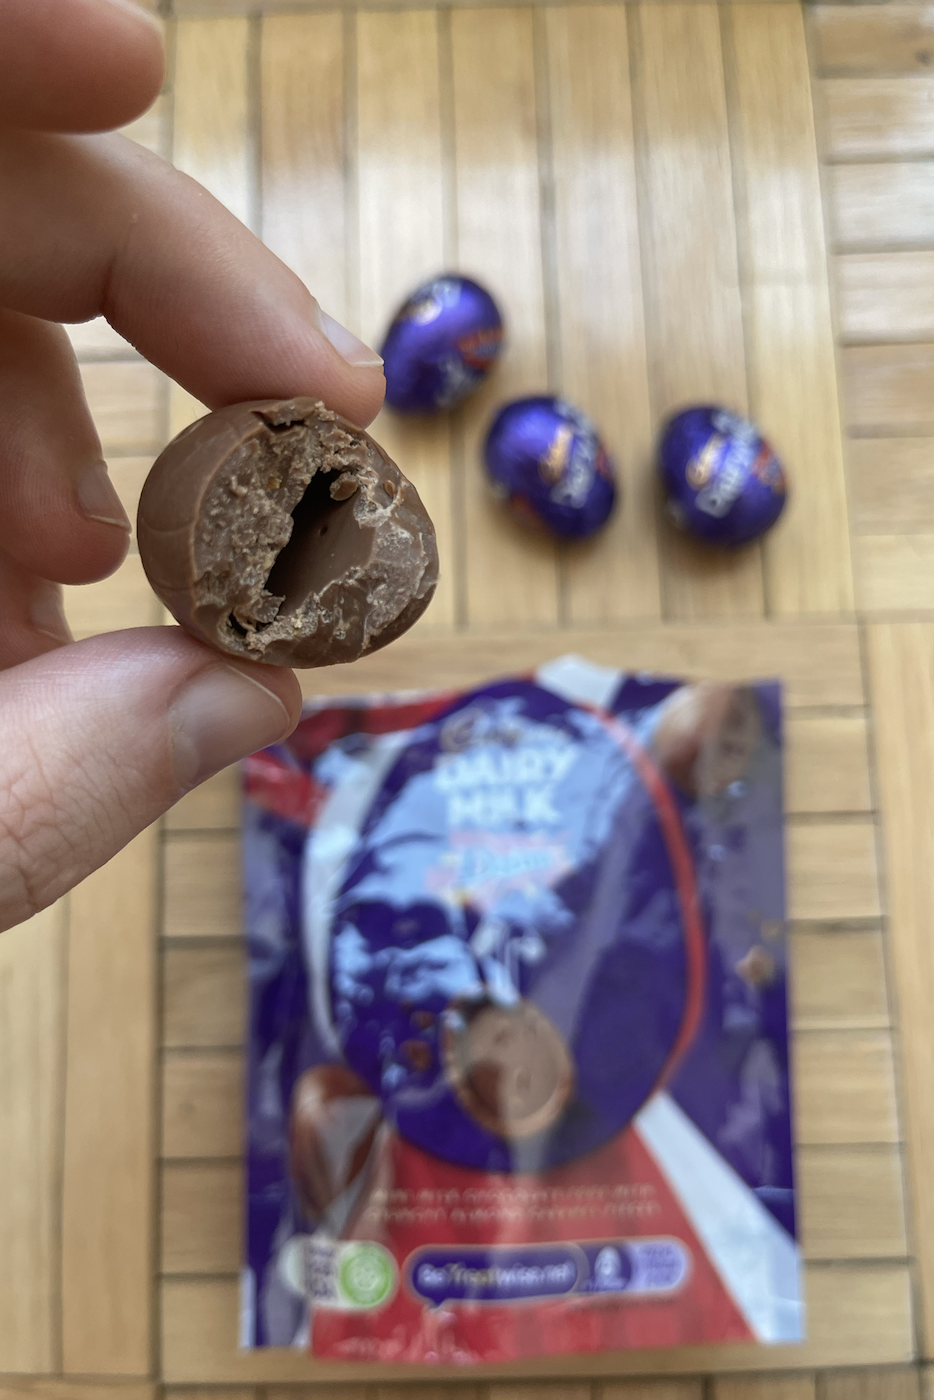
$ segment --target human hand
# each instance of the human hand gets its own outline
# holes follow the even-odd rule
[[[191,787],[233,761],[288,734],[299,716],[300,692],[292,672],[225,660],[174,628],[145,628],[72,643],[63,614],[59,585],[91,582],[114,572],[126,554],[130,527],[107,474],[68,339],[58,322],[84,321],[100,313],[143,354],[211,408],[248,399],[312,395],[365,427],[382,403],[383,377],[379,357],[322,312],[302,283],[200,186],[120,135],[97,135],[145,111],[161,86],[163,63],[159,31],[129,0],[4,0],[0,62],[0,469],[0,715],[5,741],[0,759],[0,929],[16,924],[47,905],[111,856]]]

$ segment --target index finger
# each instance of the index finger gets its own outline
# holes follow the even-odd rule
[[[384,385],[380,357],[323,312],[304,284],[200,185],[122,136],[65,136],[9,131],[0,134],[0,305],[51,321],[80,321],[101,314],[151,361],[211,408],[252,398],[312,396],[364,427],[381,407]]]

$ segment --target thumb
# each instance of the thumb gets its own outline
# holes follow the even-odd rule
[[[230,663],[174,628],[145,628],[102,636],[61,648],[0,674],[0,728],[10,739],[0,750],[0,930],[22,921],[49,904],[107,860],[193,786],[252,751],[284,738],[297,722],[301,704],[299,686],[292,672],[269,667]]]

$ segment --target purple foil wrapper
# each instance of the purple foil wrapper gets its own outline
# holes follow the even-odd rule
[[[659,467],[671,517],[681,529],[714,545],[739,546],[760,537],[776,522],[785,505],[787,495],[784,471],[773,450],[752,422],[717,406],[696,406],[673,415],[664,430],[659,447]]]
[[[514,401],[500,410],[489,431],[485,446],[485,461],[493,489],[523,522],[570,539],[590,536],[605,524],[615,504],[616,492],[613,466],[592,422],[579,410],[557,397],[539,396]]]
[[[395,314],[381,350],[385,368],[386,402],[399,412],[420,413],[451,409],[475,391],[490,372],[502,347],[503,321],[495,301],[485,289],[468,278],[448,273],[419,287]]]

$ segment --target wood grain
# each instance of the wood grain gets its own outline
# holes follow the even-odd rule
[[[872,1029],[888,1027],[889,1019],[882,937],[878,931],[830,933],[798,930],[791,935],[789,962],[791,977],[791,1007],[793,1023],[798,1030],[843,1029]]]
[[[380,346],[391,315],[415,288],[444,269],[450,255],[446,245],[437,12],[411,11],[392,14],[360,14],[357,29],[357,168],[359,245],[354,259],[360,270],[359,300],[361,332],[368,343]],[[436,527],[441,569],[438,589],[420,627],[454,627],[457,598],[463,595],[464,579],[456,577],[461,555],[454,542],[451,425],[446,414],[431,422],[409,419],[386,410],[373,426],[373,433],[413,481]]]
[[[712,1400],[815,1400],[815,1380],[813,1375],[791,1376],[775,1375],[762,1377],[714,1377],[711,1388]]]
[[[797,1142],[805,1146],[892,1144],[898,1142],[899,1132],[897,1121],[891,1035],[887,1032],[825,1031],[802,1033],[795,1039],[794,1072]]]
[[[193,19],[180,21],[175,28],[173,163],[204,186],[242,222],[250,226],[255,214],[249,121],[248,62],[249,25],[245,18],[229,18],[214,20]]]
[[[234,1157],[242,1151],[243,1087],[243,1060],[240,1054],[202,1051],[188,1054],[166,1053],[163,1068],[163,1102],[162,1155],[167,1159]]]
[[[182,943],[171,943],[164,949],[162,965],[162,1043],[169,1048],[223,1047],[240,1046],[244,1040],[246,1024],[246,952],[241,944],[219,947],[187,947]]]
[[[881,1262],[806,1268],[809,1340],[801,1346],[760,1347],[753,1344],[685,1348],[659,1352],[597,1353],[581,1356],[531,1358],[521,1364],[521,1373],[530,1377],[611,1376],[791,1368],[808,1370],[818,1365],[848,1365],[898,1363],[911,1359],[912,1347],[908,1266]],[[161,1292],[164,1376],[168,1384],[285,1383],[291,1382],[374,1381],[380,1376],[373,1364],[318,1362],[290,1351],[242,1352],[236,1348],[237,1289],[235,1280],[170,1279],[164,1282]],[[394,1366],[394,1380],[424,1381],[424,1367]],[[462,1378],[461,1369],[437,1367],[437,1382]],[[480,1378],[502,1375],[507,1368],[477,1368]],[[507,1369],[520,1372],[520,1362]]]
[[[907,345],[891,344],[846,347],[841,356],[847,422],[851,429],[884,433],[894,430],[912,434],[934,432],[934,342]]]
[[[140,361],[85,363],[80,366],[81,378],[89,407],[106,456],[133,456],[157,451],[163,438],[163,415],[164,379],[153,367]]]
[[[65,967],[64,948],[66,905],[62,902],[0,935],[0,1157],[0,1372],[46,1372],[57,1368],[60,1285],[58,1259],[63,1084]]]
[[[824,1400],[920,1400],[922,1374],[919,1366],[882,1369],[868,1368],[862,1371],[856,1371],[831,1373],[821,1378]]]
[[[860,607],[867,613],[930,610],[934,605],[934,533],[912,534],[874,535],[861,539],[858,548],[858,574]]]
[[[815,65],[818,72],[826,75],[851,73],[876,74],[926,72],[934,61],[934,7],[928,4],[891,4],[854,7],[831,4],[815,5],[810,12],[815,48]]]
[[[844,824],[824,822],[791,827],[785,836],[788,867],[788,908],[791,919],[836,921],[850,919],[876,918],[881,913],[875,851],[875,828],[870,820],[858,820]]]
[[[843,614],[853,610],[853,584],[835,360],[819,175],[803,17],[799,8],[782,4],[736,4],[727,11],[735,105],[735,159],[741,192],[738,223],[745,296],[750,405],[754,416],[791,470],[794,484],[784,513],[764,542],[766,601],[770,615]]]
[[[646,306],[653,419],[657,422],[688,402],[717,402],[746,413],[748,401],[726,97],[718,13],[714,4],[649,4],[638,7],[634,34],[637,44],[636,95]],[[729,553],[696,545],[666,525],[660,536],[664,609],[670,618],[738,617],[761,614],[765,607],[759,547]]]
[[[838,321],[841,340],[848,343],[934,339],[934,251],[841,255],[835,262],[838,290]]]
[[[872,806],[869,785],[866,720],[862,715],[798,716],[792,714],[787,717],[785,727],[785,806],[787,814],[809,814],[839,812],[867,812]]]
[[[241,1261],[243,1200],[243,1172],[240,1164],[167,1162],[162,1166],[160,1215],[161,1235],[161,1269],[164,1274],[238,1273]]]
[[[270,248],[307,284],[327,312],[343,323],[348,315],[346,248],[347,243],[345,102],[343,25],[340,15],[283,15],[265,17],[261,31],[261,148],[262,236]]]
[[[859,534],[934,531],[934,441],[923,438],[868,438],[851,440],[847,448],[854,527]]]
[[[168,937],[225,937],[241,932],[239,841],[237,834],[192,838],[176,837],[167,842],[165,850],[165,891],[163,934]]]
[[[555,545],[515,524],[488,490],[480,460],[483,439],[494,407],[506,400],[547,390],[546,333],[540,225],[538,139],[531,11],[527,9],[454,10],[451,14],[454,140],[456,154],[457,260],[464,273],[478,275],[506,311],[508,344],[500,367],[458,414],[464,458],[462,507],[465,551],[470,563],[466,584],[466,618],[471,626],[548,625],[559,616]]]
[[[825,158],[829,160],[873,160],[891,157],[929,158],[934,152],[934,77],[900,75],[896,77],[837,77],[824,79],[820,86],[824,122],[823,129]]]
[[[50,1378],[1,1378],[0,1383],[0,1400],[156,1400],[156,1386],[146,1382],[111,1382],[104,1378],[96,1379],[92,1382]]]
[[[149,1375],[152,1362],[151,1310],[154,1120],[156,833],[151,828],[71,893],[68,944],[68,1013],[62,1232],[62,1339],[64,1372],[81,1375]]]
[[[626,8],[605,6],[573,9],[555,7],[544,10],[553,193],[559,366],[561,393],[592,416],[615,463],[622,498],[608,527],[587,544],[563,552],[566,617],[573,625],[659,615],[661,608],[652,432],[650,411]]]
[[[874,728],[886,864],[886,880],[889,909],[889,953],[900,1022],[901,1080],[905,1121],[923,1356],[929,1356],[934,1342],[934,1203],[927,1185],[934,1146],[934,1122],[930,1094],[930,1066],[934,1052],[934,1026],[929,1012],[934,991],[934,952],[929,935],[929,916],[934,890],[930,855],[934,824],[934,626],[929,622],[873,625],[869,630],[869,669],[875,712]]]
[[[863,704],[856,629],[852,624],[770,625],[736,621],[728,625],[630,626],[599,630],[484,632],[468,638],[423,638],[411,635],[361,662],[300,675],[308,695],[329,695],[418,688],[466,687],[496,676],[527,670],[571,650],[601,665],[684,676],[726,679],[780,676],[785,688],[785,702],[788,707]]]
[[[834,247],[840,251],[909,248],[934,242],[934,162],[906,161],[832,166],[827,168],[825,176]]]
[[[805,1255],[811,1259],[888,1259],[905,1257],[908,1251],[902,1184],[903,1162],[898,1146],[853,1147],[849,1146],[801,1146],[796,1153],[796,1180],[801,1234]]]

